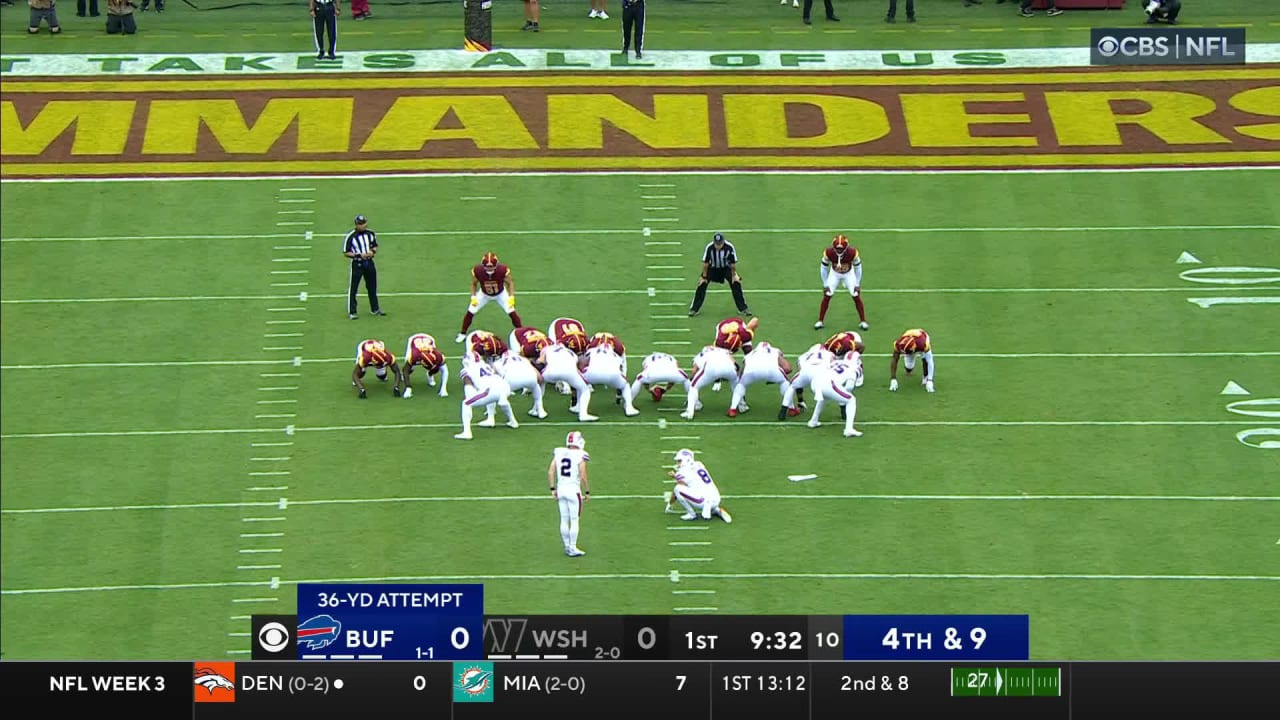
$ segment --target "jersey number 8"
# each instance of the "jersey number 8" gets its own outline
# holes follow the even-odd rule
[[[705,484],[711,484],[713,481],[711,477],[708,472],[704,469],[699,468],[697,472],[698,476],[702,479]]]

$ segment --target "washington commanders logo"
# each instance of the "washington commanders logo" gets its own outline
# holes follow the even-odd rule
[[[236,686],[235,662],[208,662],[196,664],[194,678],[194,699],[196,703],[209,702],[234,702]]]
[[[454,702],[493,702],[494,672],[492,662],[476,662],[474,663],[454,663],[454,673],[453,698]]]

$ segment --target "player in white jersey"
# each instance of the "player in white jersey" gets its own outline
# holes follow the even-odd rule
[[[493,405],[498,406],[504,411],[508,419],[507,426],[513,428],[519,426],[509,402],[511,390],[507,382],[475,352],[469,352],[463,356],[461,376],[463,382],[464,396],[461,412],[463,427],[462,432],[453,436],[458,439],[468,440],[472,439],[471,424],[475,407],[485,407],[488,411],[487,417],[478,424],[482,427],[494,427]]]
[[[751,384],[762,383],[778,384],[780,396],[785,396],[788,380],[787,375],[791,370],[790,364],[779,350],[767,342],[757,343],[745,356],[739,381],[734,389],[728,413],[728,417],[735,417],[741,412],[747,412],[749,408],[746,403],[746,391]]]
[[[693,419],[694,413],[699,403],[698,396],[701,389],[722,381],[732,381],[735,391],[738,380],[738,370],[730,350],[710,345],[703,348],[693,359],[694,374],[690,384],[685,412],[680,415],[686,419]]]
[[[506,380],[512,391],[526,391],[532,394],[533,404],[528,414],[539,419],[548,417],[543,402],[545,387],[542,376],[529,359],[520,354],[518,349],[505,352],[494,365],[494,369]]]
[[[560,516],[560,532],[566,555],[572,557],[583,556],[584,552],[577,547],[579,532],[579,522],[583,504],[590,498],[588,481],[587,464],[590,459],[585,449],[585,440],[581,432],[573,431],[566,436],[566,448],[554,448],[552,460],[548,468],[548,480],[553,498],[557,500]]]
[[[631,386],[631,390],[633,398],[638,394],[643,386],[648,386],[655,402],[660,401],[664,393],[670,386],[677,383],[683,386],[687,394],[690,387],[689,376],[680,369],[678,361],[675,357],[667,353],[655,352],[645,357],[642,363],[642,369]]]
[[[797,359],[795,374],[784,388],[781,408],[778,413],[778,420],[785,420],[788,415],[793,416],[798,415],[803,404],[803,390],[810,385],[816,373],[830,365],[835,359],[835,355],[825,347],[821,342],[812,346]]]
[[[857,437],[863,434],[854,428],[857,403],[852,391],[857,383],[858,375],[857,364],[859,357],[852,360],[838,360],[815,373],[810,385],[815,401],[815,406],[808,427],[815,428],[820,426],[819,417],[824,406],[829,402],[839,404],[841,416],[845,423],[844,437]]]
[[[584,381],[590,386],[601,385],[611,388],[620,393],[624,411],[627,416],[634,416],[639,414],[633,403],[633,394],[623,370],[623,359],[609,346],[601,345],[589,349],[583,356],[584,367],[582,374]],[[588,397],[582,397],[579,401],[579,412],[588,412]]]
[[[544,383],[564,383],[576,393],[576,404],[570,407],[570,411],[577,413],[580,422],[598,421],[598,417],[590,415],[587,411],[592,388],[583,377],[578,366],[578,355],[566,346],[553,342],[542,349],[537,363],[543,367],[542,374]]]
[[[704,464],[696,459],[692,450],[682,449],[675,454],[676,468],[667,474],[677,482],[674,491],[666,493],[667,511],[672,511],[675,503],[679,503],[687,512],[680,518],[687,521],[696,519],[700,516],[705,520],[717,515],[726,523],[732,522],[731,516],[721,504],[721,495],[717,486]]]

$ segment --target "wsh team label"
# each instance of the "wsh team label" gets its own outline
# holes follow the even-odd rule
[[[2,89],[0,144],[3,177],[468,171],[521,171],[631,169],[1108,167],[1266,164],[1280,162],[1280,68],[987,74],[982,73],[865,75],[708,77],[593,75],[588,78],[527,75],[520,78],[400,78],[240,79],[199,82],[132,80],[75,82],[7,81]]]

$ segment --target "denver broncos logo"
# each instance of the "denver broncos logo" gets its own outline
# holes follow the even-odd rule
[[[196,702],[234,702],[236,686],[234,680],[235,676],[234,663],[228,662],[206,663],[196,668],[194,676],[194,684],[196,688]],[[204,688],[205,692],[200,692],[200,688]]]

